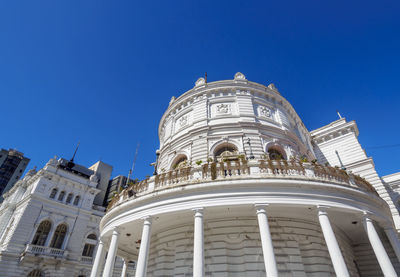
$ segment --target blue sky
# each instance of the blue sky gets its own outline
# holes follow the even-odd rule
[[[16,148],[32,159],[30,166],[41,167],[54,155],[70,158],[78,141],[82,142],[75,161],[88,166],[100,159],[114,166],[113,175],[128,173],[138,141],[140,147],[134,176],[141,179],[153,172],[149,165],[155,158],[155,151],[159,146],[157,134],[158,123],[172,96],[178,96],[193,86],[198,77],[207,72],[209,81],[232,79],[234,74],[239,71],[245,74],[249,80],[265,84],[273,82],[294,107],[310,131],[337,119],[336,109],[349,120],[356,120],[360,131],[360,140],[368,155],[373,157],[379,174],[383,175],[400,171],[400,147],[378,148],[372,147],[400,144],[399,112],[400,96],[400,16],[400,1],[160,1],[120,1],[82,0],[50,1],[1,1],[0,6],[0,88],[1,117],[0,148]]]

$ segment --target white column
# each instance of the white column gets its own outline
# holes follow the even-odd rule
[[[203,210],[202,208],[198,208],[193,210],[195,211],[194,218],[194,237],[193,258],[193,277],[204,277],[204,238],[203,215]]]
[[[122,270],[121,277],[126,277],[127,271],[127,260],[125,259],[123,259],[123,266]]]
[[[149,250],[150,243],[151,227],[152,222],[151,217],[146,217],[144,219],[142,235],[140,248],[138,257],[136,270],[135,277],[145,277],[147,273],[147,266]]]
[[[394,250],[398,260],[400,261],[400,244],[396,231],[392,228],[394,227],[390,226],[384,229],[387,236],[392,246],[393,250]]]
[[[318,214],[319,220],[321,227],[328,249],[334,269],[337,276],[346,277],[350,275],[348,271],[343,257],[339,246],[332,228],[326,211],[326,207],[318,207]]]
[[[113,274],[115,259],[118,247],[119,233],[119,231],[115,227],[112,233],[112,235],[110,244],[106,261],[102,277],[111,277]]]
[[[269,228],[267,214],[266,210],[267,204],[261,205],[256,205],[257,215],[262,246],[264,260],[266,271],[266,277],[278,277],[278,272],[273,248],[272,239]]]
[[[372,221],[368,216],[369,215],[365,215],[363,221],[364,227],[366,231],[371,245],[374,251],[379,264],[385,277],[396,277],[397,275],[393,267],[381,241],[376,231]]]
[[[100,270],[101,262],[104,261],[105,253],[104,248],[104,244],[102,240],[100,238],[99,243],[99,245],[98,245],[96,254],[95,259],[93,263],[92,269],[90,277],[98,277],[100,274]]]

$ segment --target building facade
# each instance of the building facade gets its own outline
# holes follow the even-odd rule
[[[90,277],[112,277],[116,255],[127,261],[137,261],[135,277],[176,276],[269,276],[396,276],[400,271],[400,247],[397,235],[398,225],[398,207],[387,184],[393,181],[378,177],[371,158],[366,156],[357,139],[358,131],[356,123],[341,119],[310,133],[289,102],[284,98],[273,84],[266,86],[248,81],[243,74],[237,73],[233,79],[208,83],[201,77],[193,88],[177,98],[173,97],[160,122],[158,131],[160,144],[156,175],[127,188],[111,201],[107,212],[100,222],[100,241]]]
[[[30,159],[24,156],[24,154],[14,149],[4,150],[6,149],[1,149],[0,152],[0,196],[2,196],[4,192],[8,191],[22,176],[30,160]]]
[[[103,203],[106,189],[112,170],[111,166],[100,161],[88,168],[64,159],[53,158],[40,171],[30,170],[23,179],[19,181],[5,194],[5,198],[0,208],[0,260],[1,276],[58,277],[88,277],[92,266],[93,258],[98,243],[99,233],[98,225],[105,212],[105,208],[95,203]],[[116,276],[122,271],[122,261],[118,259],[116,269]]]
[[[116,194],[117,194],[129,184],[133,184],[137,182],[137,180],[134,180],[130,179],[130,180],[127,184],[127,177],[122,175],[118,175],[110,180],[108,186],[104,203],[104,205],[108,205],[108,204],[113,198]]]

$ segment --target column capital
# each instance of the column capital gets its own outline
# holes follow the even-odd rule
[[[152,216],[145,216],[141,218],[144,222],[143,224],[146,225],[151,225],[152,223]]]
[[[266,210],[269,205],[270,204],[264,203],[255,203],[254,206],[256,208],[257,214],[260,213],[266,213]]]
[[[372,223],[373,219],[372,221],[371,217],[372,214],[371,213],[367,211],[363,211],[362,214],[363,220],[367,221],[371,221]]]
[[[204,208],[202,207],[199,207],[195,208],[191,208],[193,209],[191,210],[195,212],[195,216],[203,215],[204,212]]]
[[[318,216],[319,215],[326,215],[328,214],[328,210],[332,207],[325,205],[317,205]]]
[[[116,227],[113,227],[112,231],[113,235],[114,233],[119,235],[120,234],[120,230],[119,226],[114,226]]]

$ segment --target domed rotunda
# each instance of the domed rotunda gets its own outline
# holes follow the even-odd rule
[[[289,102],[284,98],[273,84],[266,86],[248,81],[242,73],[236,73],[234,79],[207,83],[203,78],[198,79],[194,87],[177,98],[173,97],[159,124],[158,133],[160,141],[154,176],[126,188],[112,200],[100,225],[101,236],[91,276],[113,277],[115,255],[136,263],[136,277],[209,276],[255,277],[263,276],[396,276],[400,269],[400,249],[390,207],[372,183],[342,166],[323,160],[323,148],[318,148],[319,133],[310,133]],[[338,121],[332,128],[342,123],[341,135],[359,133],[355,124]]]

